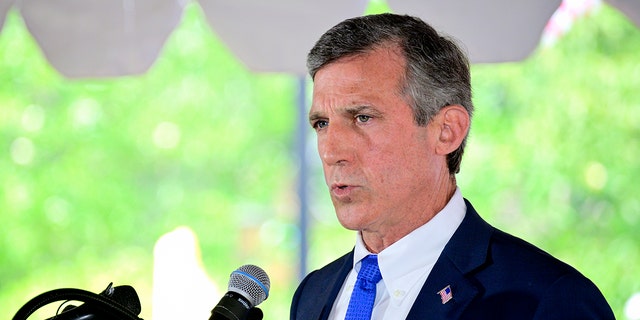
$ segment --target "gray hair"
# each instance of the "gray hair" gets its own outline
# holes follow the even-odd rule
[[[396,45],[407,60],[404,81],[401,85],[401,93],[413,109],[415,122],[424,127],[444,107],[450,105],[462,105],[471,116],[473,112],[469,62],[466,55],[454,41],[445,36],[438,34],[436,30],[420,19],[412,16],[385,13],[348,19],[333,27],[321,36],[309,53],[307,59],[307,67],[313,80],[316,72],[324,66],[341,58],[366,53],[385,45]],[[454,151],[447,155],[447,163],[450,174],[458,173],[467,138],[466,136],[459,147]]]

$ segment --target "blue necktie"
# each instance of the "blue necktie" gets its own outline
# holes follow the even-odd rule
[[[370,320],[376,295],[376,285],[382,278],[378,265],[377,255],[369,255],[361,260],[361,266],[357,278],[349,303],[346,315],[345,320]]]

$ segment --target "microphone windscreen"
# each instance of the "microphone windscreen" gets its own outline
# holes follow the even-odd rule
[[[252,306],[256,306],[264,301],[268,296],[270,288],[270,281],[268,276],[264,270],[257,266],[253,265],[243,265],[233,272],[232,273],[229,281],[228,290],[242,295],[249,300]]]

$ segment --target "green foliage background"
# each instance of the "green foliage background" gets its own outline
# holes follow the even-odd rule
[[[20,306],[39,293],[66,286],[99,292],[110,282],[133,285],[141,296],[144,319],[150,319],[154,242],[163,234],[185,224],[198,235],[204,267],[223,290],[231,270],[248,262],[263,266],[272,278],[272,294],[262,307],[267,319],[287,319],[289,301],[297,283],[298,243],[296,185],[297,167],[294,146],[297,80],[291,75],[251,73],[233,56],[209,28],[197,6],[188,6],[181,26],[172,34],[154,66],[145,75],[110,79],[66,80],[47,63],[16,12],[10,13],[0,36],[0,275],[0,318],[10,318]],[[640,58],[640,31],[618,12],[606,6],[579,21],[555,46],[543,47],[523,62],[472,66],[476,112],[459,182],[464,194],[487,220],[500,228],[523,237],[578,268],[599,286],[621,320],[625,301],[640,288],[640,202],[636,180],[640,179]],[[351,248],[354,235],[342,229],[336,221],[322,181],[320,168],[316,159],[312,166],[312,209],[309,268],[318,268]]]

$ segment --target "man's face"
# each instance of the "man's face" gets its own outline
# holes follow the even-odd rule
[[[408,224],[414,224],[424,210],[441,169],[441,164],[434,153],[435,140],[438,135],[434,126],[416,126],[410,105],[400,95],[400,85],[405,66],[404,58],[390,48],[383,47],[366,54],[344,58],[326,65],[317,72],[314,79],[313,101],[310,112],[310,122],[316,131],[319,154],[323,164],[325,178],[338,219],[345,228],[384,234],[400,230]]]

